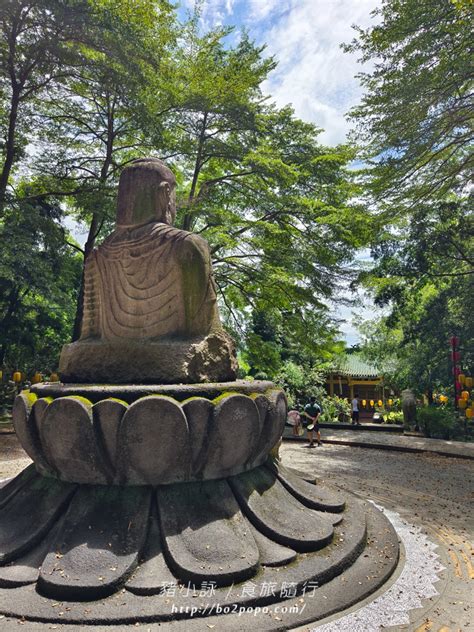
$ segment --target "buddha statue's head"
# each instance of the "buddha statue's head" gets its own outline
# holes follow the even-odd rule
[[[123,227],[139,225],[154,221],[172,225],[176,215],[176,197],[175,193],[176,181],[173,173],[163,162],[155,158],[144,158],[135,160],[128,164],[121,173],[118,192],[116,222],[118,227]]]

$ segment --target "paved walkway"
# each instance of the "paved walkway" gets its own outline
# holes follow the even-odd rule
[[[371,432],[359,429],[340,429],[336,430],[321,428],[321,436],[323,443],[347,445],[360,447],[407,452],[429,452],[445,456],[449,456],[474,460],[474,443],[468,443],[457,441],[448,441],[415,436],[407,436],[393,433],[377,432]],[[292,428],[286,427],[283,437],[285,441],[307,442],[306,436],[292,437]]]

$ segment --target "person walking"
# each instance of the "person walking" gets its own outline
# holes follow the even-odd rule
[[[292,432],[293,436],[300,436],[303,432],[300,433],[301,423],[301,416],[298,411],[293,409],[289,411],[287,417],[287,421],[293,428]]]
[[[351,405],[352,409],[352,425],[361,425],[359,421],[359,398],[358,394],[355,394],[354,399],[353,397]]]
[[[321,413],[321,407],[316,403],[316,399],[313,395],[309,401],[306,405],[304,409],[303,414],[309,421],[307,425],[308,439],[309,443],[308,448],[315,448],[314,442],[313,433],[316,432],[317,442],[317,446],[322,446],[320,431],[319,426],[319,417]]]

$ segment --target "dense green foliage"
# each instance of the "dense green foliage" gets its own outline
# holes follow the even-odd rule
[[[398,213],[400,205],[405,207],[417,202],[463,190],[470,180],[474,163],[472,153],[473,122],[472,65],[471,51],[472,37],[472,3],[447,0],[384,0],[374,13],[380,23],[366,30],[358,29],[358,37],[347,49],[360,52],[362,61],[373,63],[373,70],[360,75],[365,94],[359,107],[355,108],[352,114],[364,142],[364,156],[370,163],[370,186],[377,198],[392,206],[393,213]]]
[[[453,333],[460,337],[465,371],[474,369],[474,298],[473,285],[474,263],[474,220],[471,195],[468,185],[473,163],[472,147],[474,112],[472,88],[473,80],[469,43],[471,35],[470,3],[445,0],[430,0],[420,3],[413,0],[385,0],[375,12],[380,20],[378,25],[358,32],[358,39],[347,48],[360,51],[365,61],[373,61],[373,69],[361,77],[366,91],[361,104],[353,112],[367,165],[364,181],[369,203],[377,209],[377,223],[372,246],[374,268],[360,279],[372,292],[377,304],[386,308],[383,318],[362,325],[366,355],[390,367],[392,382],[401,387],[411,386],[430,395],[437,386],[449,386],[452,382],[448,342]]]
[[[0,241],[2,245],[2,255],[0,259],[0,367],[7,363],[10,368],[31,372],[39,367],[48,373],[56,368],[58,355],[62,345],[70,334],[81,272],[82,261],[65,243],[64,230],[59,223],[60,211],[58,206],[47,203],[23,203],[7,206],[0,228]]]

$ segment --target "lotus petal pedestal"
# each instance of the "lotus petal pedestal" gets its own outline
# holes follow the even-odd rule
[[[219,384],[135,386],[41,385],[19,395],[14,406],[16,434],[35,463],[0,489],[0,614],[42,622],[116,625],[161,622],[178,629],[181,621],[197,629],[219,617],[228,629],[246,629],[244,622],[254,608],[278,606],[290,624],[323,617],[351,605],[377,589],[392,573],[398,559],[398,540],[388,520],[368,503],[329,487],[307,482],[268,456],[281,436],[286,417],[285,393],[268,382],[232,382]],[[282,618],[265,618],[258,629],[279,629]],[[224,616],[240,612],[239,620]],[[301,600],[309,606],[301,614]]]

